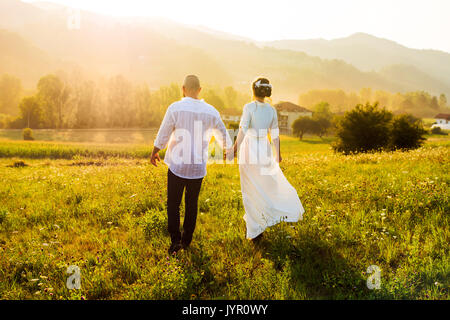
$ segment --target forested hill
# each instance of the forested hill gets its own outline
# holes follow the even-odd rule
[[[428,73],[426,66],[422,67],[419,60],[414,68],[395,68],[373,71],[362,71],[348,61],[323,59],[306,53],[270,47],[263,47],[249,40],[206,29],[185,26],[167,20],[144,18],[115,18],[82,11],[80,29],[71,30],[67,28],[68,9],[55,5],[50,6],[26,4],[18,0],[1,0],[0,5],[0,28],[4,29],[0,38],[0,47],[9,49],[0,51],[0,74],[9,73],[20,77],[27,86],[34,86],[42,75],[57,68],[80,70],[91,77],[110,76],[120,74],[133,81],[146,82],[152,87],[158,87],[174,81],[179,82],[186,73],[196,73],[207,83],[214,85],[232,85],[239,90],[248,90],[249,83],[254,77],[263,74],[269,77],[277,89],[275,98],[297,100],[299,93],[314,89],[341,89],[350,91],[368,87],[394,92],[403,91],[426,90],[433,94],[445,93],[450,96],[450,87],[445,77],[437,78],[435,74]],[[375,66],[366,70],[377,69],[376,59],[370,59]]]
[[[397,69],[395,73],[390,73],[389,76],[392,80],[403,82],[404,74],[407,74],[409,78],[415,78],[416,85],[421,85],[425,90],[427,86],[431,87],[445,83],[448,89],[450,82],[450,53],[434,50],[421,50],[409,48],[393,41],[377,37],[363,33],[356,33],[348,37],[330,40],[319,39],[303,40],[284,40],[260,43],[263,46],[269,46],[281,49],[286,49],[304,52],[311,55],[320,57],[324,59],[340,59],[347,62],[364,71],[381,71],[386,68],[390,70]],[[398,64],[402,66],[400,71],[398,66]],[[420,74],[416,71],[423,72]]]
[[[45,51],[32,44],[32,42],[25,39],[17,33],[11,32],[6,30],[0,29],[0,75],[5,73],[13,75],[21,79],[29,86],[34,86],[36,80],[49,71],[64,67],[62,63],[56,58],[51,56]]]

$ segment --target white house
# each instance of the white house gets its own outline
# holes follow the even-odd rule
[[[436,122],[436,123],[431,126],[431,128],[435,127],[439,127],[442,129],[446,130],[450,130],[450,114],[442,114],[442,113],[435,116]]]
[[[226,126],[227,125],[231,123],[239,123],[240,121],[241,114],[242,112],[238,110],[234,109],[226,109],[221,111],[221,117]]]
[[[229,122],[239,122],[240,120],[240,115],[234,115],[224,114],[221,116],[224,123]]]
[[[313,113],[312,111],[300,106],[290,102],[281,102],[274,105],[277,111],[279,128],[281,134],[292,134],[292,126],[293,122],[301,116],[306,116],[311,117]]]

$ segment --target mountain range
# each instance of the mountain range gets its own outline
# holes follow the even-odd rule
[[[198,26],[187,26],[163,18],[125,17],[111,17],[81,10],[80,29],[68,29],[69,8],[51,3],[24,3],[18,0],[0,0],[0,74],[7,73],[20,77],[26,87],[34,87],[41,76],[60,70],[68,72],[80,72],[91,78],[99,78],[122,74],[134,82],[147,82],[152,89],[172,82],[180,82],[186,74],[193,73],[198,74],[205,84],[223,86],[231,85],[240,90],[249,90],[250,83],[256,76],[265,75],[270,79],[276,89],[275,99],[296,101],[300,93],[313,89],[338,89],[357,91],[365,87],[393,92],[424,90],[436,95],[443,93],[450,97],[450,54],[442,51],[411,49],[391,41],[360,33],[345,38],[332,40],[285,40],[266,42],[259,42]]]

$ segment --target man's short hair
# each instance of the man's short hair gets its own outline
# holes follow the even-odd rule
[[[200,89],[200,82],[198,77],[194,75],[187,75],[185,79],[183,85],[185,89],[189,91],[196,90]]]

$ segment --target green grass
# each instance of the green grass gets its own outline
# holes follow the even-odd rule
[[[286,176],[296,189],[306,211],[303,220],[295,224],[283,223],[268,229],[262,243],[254,244],[245,239],[245,226],[237,165],[210,165],[200,195],[197,225],[191,250],[181,253],[176,257],[168,257],[166,251],[169,245],[166,212],[166,166],[152,167],[147,159],[151,150],[148,146],[108,145],[0,141],[0,299],[354,299],[449,299],[449,230],[450,138],[429,135],[429,140],[424,147],[413,151],[342,156],[332,152],[329,143],[332,139],[307,138],[303,141],[286,137],[282,138],[283,160],[281,166]],[[68,265],[78,265],[81,270],[81,290],[67,290],[66,285]],[[372,264],[381,268],[381,290],[370,290],[366,287],[367,269]]]
[[[63,143],[59,142],[45,141],[18,141],[14,140],[0,139],[0,158],[12,158],[16,157],[20,158],[37,159],[66,159],[91,158],[100,158],[104,159],[113,158],[144,159],[150,157],[152,149],[150,144],[107,144],[89,143],[67,142]],[[283,136],[283,148],[286,155],[299,152],[304,153],[319,153],[328,152],[332,149],[329,144],[334,138],[328,137],[321,139],[317,137],[310,137],[301,141],[295,138]]]
[[[49,141],[69,142],[92,143],[142,143],[149,142],[153,139],[157,132],[157,128],[151,128],[149,129],[59,129],[33,129],[33,135],[36,140]],[[0,129],[0,139],[17,140],[23,140],[22,129]]]
[[[7,158],[16,157],[34,159],[74,159],[83,157],[94,158],[112,158],[116,157],[123,158],[137,158],[141,159],[150,157],[152,151],[149,145],[111,144],[81,143],[72,142],[68,143],[41,141],[22,141],[0,140],[0,158]]]

